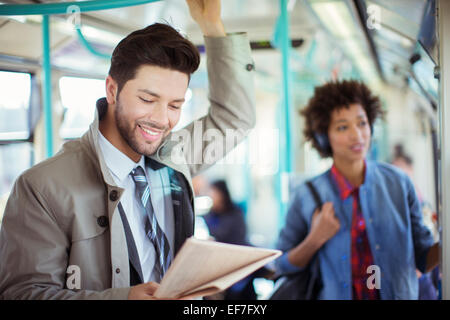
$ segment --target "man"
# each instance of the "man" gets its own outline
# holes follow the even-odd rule
[[[201,153],[215,142],[182,140],[182,149],[171,131],[178,121],[191,73],[197,69],[200,55],[193,45],[169,26],[156,24],[134,32],[121,41],[113,53],[110,71],[106,81],[106,98],[98,100],[96,117],[89,130],[81,139],[66,143],[58,154],[26,171],[17,179],[7,205],[0,235],[0,297],[6,299],[152,299],[159,282],[185,239],[193,234],[194,209],[191,176],[211,165],[200,162],[172,161],[174,147],[185,155]],[[209,113],[198,121],[205,130],[214,129],[224,136],[227,129],[251,129],[255,120],[252,81],[252,63],[249,44],[244,34],[226,35],[220,16],[220,0],[187,0],[191,15],[203,32],[208,60],[211,105]],[[194,123],[183,130],[190,133],[194,130]]]

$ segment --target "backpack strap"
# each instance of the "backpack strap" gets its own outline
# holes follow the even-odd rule
[[[307,287],[306,296],[306,300],[314,300],[318,299],[319,292],[322,286],[322,283],[320,267],[318,256],[318,252],[316,252],[312,258],[310,262],[310,280]],[[318,209],[321,210],[323,203],[319,194],[317,190],[309,179],[306,184],[311,192],[316,203]]]
[[[319,194],[314,186],[311,181],[307,181],[306,184],[310,190],[319,209],[319,211],[322,207],[323,202],[322,201]]]

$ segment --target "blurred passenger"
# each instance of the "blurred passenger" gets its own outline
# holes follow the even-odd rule
[[[210,189],[210,196],[212,199],[212,206],[210,211],[204,218],[211,234],[217,241],[232,244],[243,245],[247,245],[249,244],[246,237],[246,226],[243,213],[237,205],[233,203],[226,183],[224,180],[219,180],[212,183]]]
[[[211,234],[218,242],[240,245],[250,245],[247,239],[247,232],[246,225],[242,210],[232,201],[228,187],[224,180],[217,180],[211,184],[209,195],[213,199],[213,204],[210,211],[204,218]],[[269,272],[266,268],[261,268],[235,284],[224,292],[223,300],[256,300],[257,296],[253,284],[253,280],[258,277],[265,277]]]
[[[410,178],[414,185],[417,195],[422,211],[424,220],[424,224],[432,231],[435,241],[438,241],[439,237],[438,227],[437,220],[437,215],[430,202],[426,200],[423,196],[419,186],[415,183],[414,178],[414,167],[412,158],[407,154],[406,154],[402,145],[399,144],[395,146],[393,159],[392,159],[391,163],[405,172]]]
[[[417,195],[419,202],[423,202],[423,198],[419,188],[416,185],[413,178],[414,177],[413,166],[413,162],[411,157],[405,153],[403,145],[399,144],[397,144],[394,148],[394,155],[392,160],[391,163],[405,172],[409,177],[413,183],[414,184]]]
[[[438,263],[438,244],[434,242],[431,232],[424,226],[419,202],[412,183],[408,176],[393,166],[366,159],[375,120],[383,114],[379,99],[372,94],[365,84],[355,81],[340,81],[327,83],[315,89],[314,95],[301,113],[305,118],[304,136],[323,157],[333,157],[333,164],[331,169],[311,180],[324,203],[319,212],[313,196],[305,184],[300,185],[296,190],[287,214],[285,226],[280,233],[277,247],[285,252],[276,262],[279,274],[304,270],[316,252],[319,261],[322,284],[317,299],[418,299],[418,283],[416,268],[423,272],[433,269]],[[380,269],[370,272],[370,265],[376,265]]]
[[[430,204],[422,197],[420,190],[414,181],[414,170],[413,161],[411,157],[405,153],[403,145],[399,144],[394,147],[394,155],[391,163],[405,172],[411,179],[413,181],[423,215],[424,223],[430,230],[433,234],[435,240],[438,240],[438,236],[437,215],[432,209]],[[439,271],[439,267],[437,267],[428,273],[423,273],[416,269],[417,276],[419,279],[419,300],[438,300],[438,283],[440,280]]]

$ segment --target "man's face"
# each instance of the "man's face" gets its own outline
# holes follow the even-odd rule
[[[181,72],[149,65],[145,65],[138,68],[135,78],[126,82],[117,98],[114,114],[116,126],[122,138],[130,148],[127,153],[129,157],[139,159],[141,155],[149,156],[154,154],[164,139],[178,122],[180,117],[181,110],[188,84],[188,75]]]

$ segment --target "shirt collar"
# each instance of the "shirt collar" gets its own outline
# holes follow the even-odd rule
[[[343,175],[337,168],[334,163],[331,168],[331,175],[333,179],[338,187],[339,192],[340,196],[341,199],[344,200],[350,196],[351,194],[359,189],[359,187],[354,187]],[[366,172],[366,163],[364,160],[364,169]]]
[[[101,150],[103,154],[104,159],[107,166],[114,176],[121,182],[125,180],[132,170],[138,166],[140,166],[145,169],[145,158],[146,157],[142,156],[137,164],[126,155],[109,142],[102,134],[99,129],[98,133],[99,139],[99,145]]]

